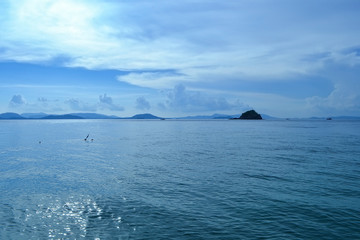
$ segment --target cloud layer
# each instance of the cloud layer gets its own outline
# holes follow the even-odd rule
[[[317,1],[311,4],[303,4],[303,1],[262,1],[258,2],[250,1],[214,3],[208,0],[197,1],[165,2],[129,1],[115,2],[55,0],[9,0],[2,3],[7,11],[0,26],[6,34],[1,34],[2,59],[22,61],[48,61],[60,56],[66,56],[65,65],[92,68],[109,68],[135,70],[154,69],[175,69],[189,78],[194,78],[207,72],[220,74],[225,73],[229,74],[260,75],[265,76],[307,72],[321,66],[322,59],[308,61],[307,56],[328,53],[328,58],[339,59],[349,55],[342,52],[346,48],[357,46],[360,35],[358,29],[358,13],[353,5],[359,5],[357,1]]]

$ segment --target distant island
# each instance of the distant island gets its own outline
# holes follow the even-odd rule
[[[260,114],[259,114],[254,110],[250,110],[248,111],[247,111],[241,114],[242,115],[238,118],[231,118],[231,120],[239,120],[237,119],[242,120],[262,120],[262,118]]]
[[[128,118],[131,119],[163,119],[165,118],[158,117],[148,113],[144,114],[139,114],[132,116],[134,117]]]
[[[45,116],[39,119],[85,119],[82,117],[70,114],[65,114],[63,115],[51,115]]]

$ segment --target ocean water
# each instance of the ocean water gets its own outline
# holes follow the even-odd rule
[[[0,126],[0,239],[360,239],[360,121],[237,121],[219,120],[215,121],[89,120],[2,120]],[[89,141],[83,140],[89,134]]]

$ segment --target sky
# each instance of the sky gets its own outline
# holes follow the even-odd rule
[[[276,117],[347,116],[360,116],[360,0],[236,0],[232,1],[194,0],[171,1],[155,0],[1,0],[0,8],[0,112],[64,114],[79,112],[93,112],[124,117],[142,113],[150,113],[163,117],[174,117],[215,114],[239,114],[250,109]]]

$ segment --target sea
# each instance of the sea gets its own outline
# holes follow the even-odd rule
[[[330,120],[264,120],[258,121],[240,120],[106,120],[0,120],[0,239],[196,239],[360,239],[360,121]]]

